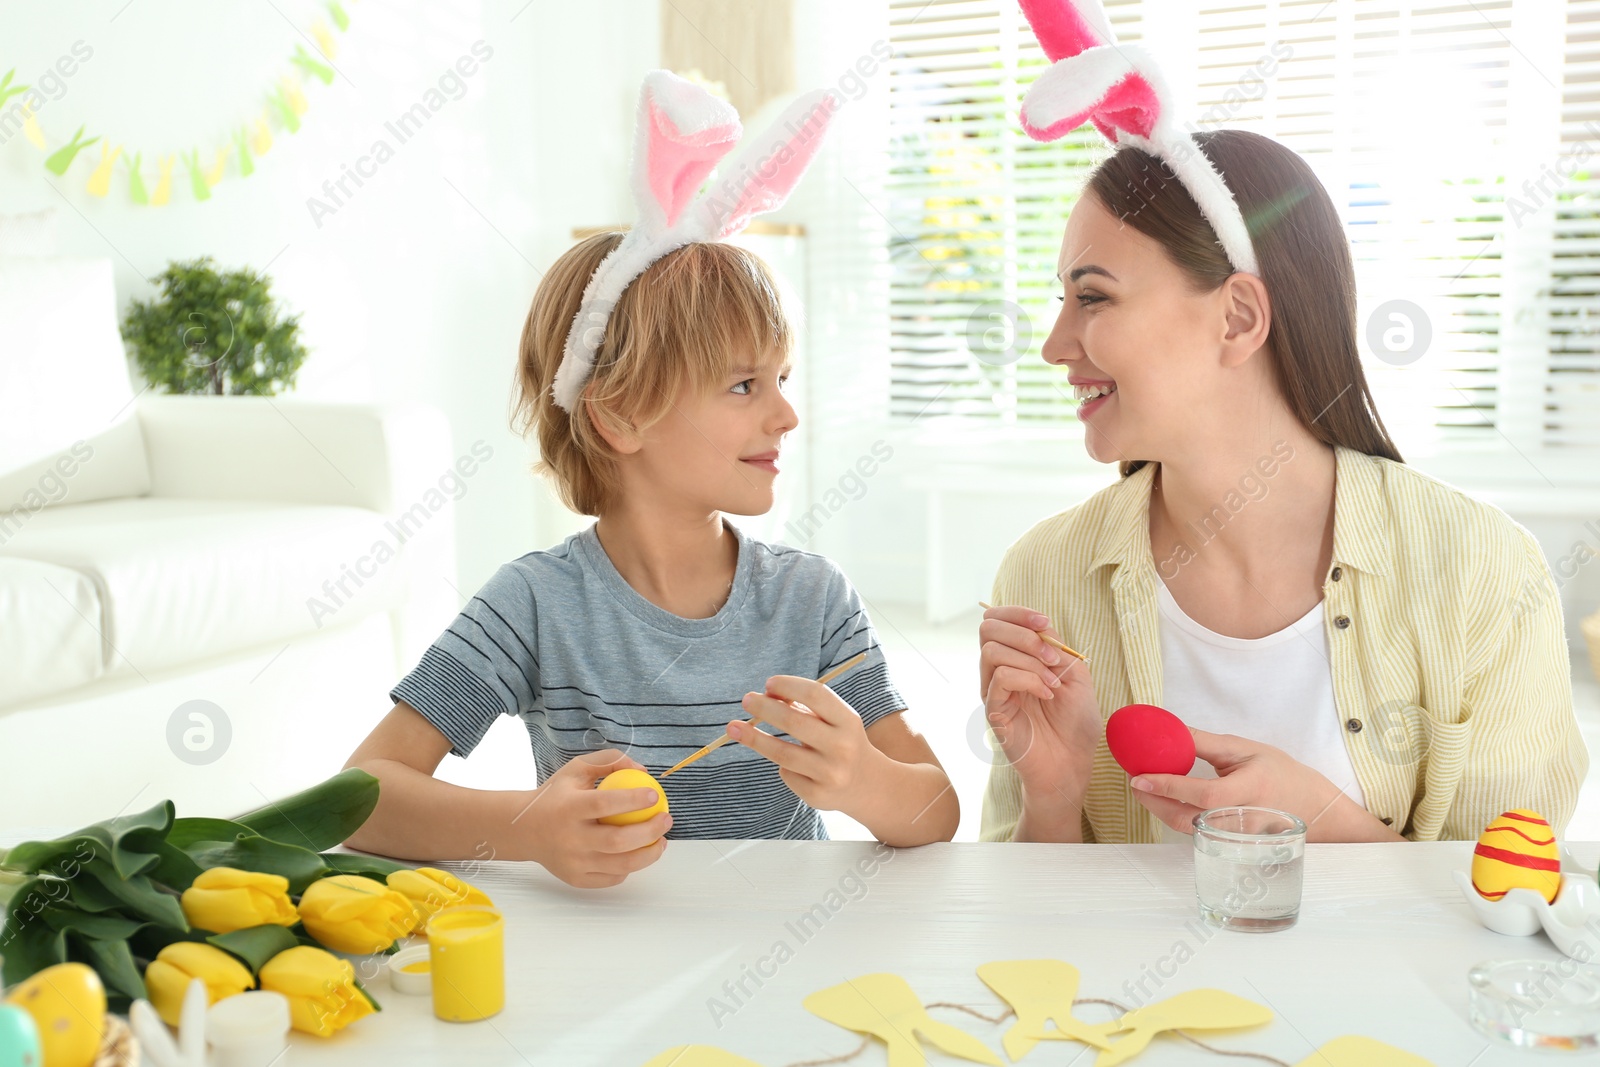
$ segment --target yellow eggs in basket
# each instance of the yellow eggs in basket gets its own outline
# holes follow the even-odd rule
[[[1479,894],[1491,901],[1501,900],[1510,889],[1525,888],[1536,890],[1548,901],[1554,901],[1561,885],[1559,848],[1552,828],[1544,818],[1533,811],[1518,809],[1505,812],[1491,823],[1479,837],[1472,860],[1471,875],[1473,885]]]
[[[645,771],[632,769],[622,769],[610,774],[600,782],[598,789],[620,789],[653,788],[658,796],[654,804],[648,807],[603,817],[598,821],[611,825],[623,826],[646,821],[659,813],[668,811],[668,801],[663,788],[657,780]]]

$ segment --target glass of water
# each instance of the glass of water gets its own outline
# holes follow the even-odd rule
[[[1201,918],[1217,927],[1254,932],[1269,932],[1288,928],[1297,922],[1302,894],[1304,853],[1307,827],[1296,815],[1268,808],[1247,806],[1209,809],[1194,818],[1193,837],[1197,899]]]

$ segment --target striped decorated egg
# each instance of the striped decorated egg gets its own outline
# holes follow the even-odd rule
[[[1474,887],[1487,900],[1498,901],[1512,888],[1528,888],[1537,891],[1548,901],[1554,901],[1560,887],[1560,855],[1553,830],[1544,818],[1532,811],[1519,809],[1505,812],[1488,826],[1478,840],[1472,861],[1471,876]]]

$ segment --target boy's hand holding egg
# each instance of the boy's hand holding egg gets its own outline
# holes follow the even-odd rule
[[[572,758],[538,787],[518,818],[530,826],[533,858],[563,881],[580,888],[598,888],[619,885],[627,875],[655,863],[666,849],[664,835],[673,823],[657,789],[648,787],[596,788],[596,780],[623,770],[645,774],[643,766],[616,749],[608,749]],[[663,810],[631,825],[618,825],[605,822],[660,804]]]
[[[596,788],[603,790],[632,789],[637,796],[644,796],[644,789],[652,790],[653,800],[648,806],[602,817],[600,821],[609,825],[622,826],[644,822],[656,815],[669,810],[667,798],[663,788],[649,773],[641,769],[628,768],[612,772]]]
[[[785,740],[742,721],[729,722],[728,735],[779,765],[781,778],[796,795],[818,811],[837,810],[864,822],[856,812],[869,795],[875,768],[890,759],[870,742],[858,713],[824,683],[798,676],[780,675],[769,678],[765,694],[748,692],[741,703],[746,712],[794,739]]]

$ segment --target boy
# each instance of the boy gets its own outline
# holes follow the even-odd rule
[[[819,810],[842,810],[892,846],[951,839],[960,817],[956,795],[926,740],[910,729],[867,614],[842,572],[820,555],[752,540],[722,517],[770,510],[784,436],[798,421],[782,391],[794,334],[766,265],[748,251],[715,241],[692,242],[655,258],[606,311],[604,331],[571,412],[552,396],[592,282],[622,237],[603,233],[564,253],[540,284],[523,330],[519,368],[518,429],[537,428],[544,472],[571,509],[599,521],[550,550],[530,553],[501,567],[390,695],[396,706],[348,760],[382,779],[381,802],[350,845],[398,857],[534,859],[575,887],[608,887],[661,858],[667,838],[826,838]],[[494,792],[462,788],[431,777],[446,752],[467,756],[499,714],[517,714],[528,728],[541,784],[535,790]],[[595,780],[623,767],[661,773],[724,729],[737,739],[662,781],[671,809],[634,825],[611,826],[597,820],[654,804],[652,789],[595,790]],[[868,658],[825,687],[812,680],[863,651]]]

